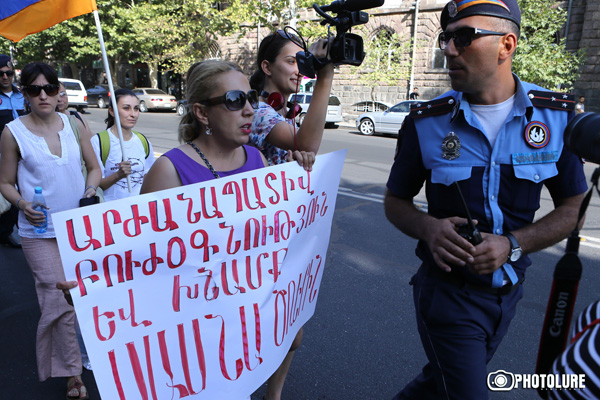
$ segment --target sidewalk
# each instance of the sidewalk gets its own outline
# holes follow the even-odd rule
[[[0,314],[0,369],[2,373],[0,377],[0,399],[11,399],[46,400],[64,399],[66,394],[66,379],[62,378],[51,379],[40,383],[38,379],[35,349],[37,324],[40,316],[40,312],[32,275],[21,249],[16,249],[0,246]],[[83,379],[90,394],[90,400],[99,400],[100,398],[92,372],[84,370]]]

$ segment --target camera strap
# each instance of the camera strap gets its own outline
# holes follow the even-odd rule
[[[594,189],[598,190],[598,175],[600,175],[600,167],[594,173],[592,179],[592,186],[584,198],[580,207],[576,227],[568,238],[565,254],[556,265],[553,277],[554,278],[549,298],[539,346],[536,370],[537,375],[550,373],[554,361],[562,352],[566,346],[580,279],[582,274],[582,264],[578,256],[580,239],[578,227],[587,209]],[[549,393],[546,389],[538,388],[538,393],[541,398],[546,399]]]

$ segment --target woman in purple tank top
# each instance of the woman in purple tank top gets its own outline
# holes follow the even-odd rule
[[[144,179],[141,190],[142,194],[227,176],[267,166],[267,160],[257,148],[247,145],[254,115],[254,110],[258,107],[259,97],[255,90],[250,90],[250,85],[238,66],[229,62],[214,60],[209,60],[194,64],[188,71],[187,76],[188,87],[187,91],[188,111],[181,119],[179,129],[179,140],[184,144],[167,152],[156,161]],[[280,394],[290,362],[284,362],[269,381],[269,392],[273,391]],[[311,171],[315,158],[314,152],[295,151],[289,153],[289,159],[294,159],[307,170]]]
[[[157,160],[144,179],[141,193],[152,192],[231,175],[267,166],[266,158],[255,148],[247,145],[255,109],[258,105],[258,93],[250,88],[247,80],[237,65],[229,62],[214,60],[209,60],[194,64],[187,73],[188,112],[181,119],[179,129],[179,140],[184,144],[167,152]],[[297,152],[294,158],[307,169],[312,169],[313,153]]]

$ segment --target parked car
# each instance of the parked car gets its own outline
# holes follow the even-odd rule
[[[419,102],[417,101],[404,101],[397,104],[385,111],[381,112],[368,112],[359,115],[356,121],[356,128],[364,135],[372,135],[375,133],[387,133],[397,135],[405,118],[410,112],[411,104]]]
[[[110,102],[110,97],[109,86],[106,84],[99,84],[87,89],[88,97],[88,105],[96,105],[100,108],[107,108]],[[113,85],[115,91],[121,88],[116,85]]]
[[[77,109],[77,111],[82,112],[88,106],[87,97],[87,92],[82,82],[78,80],[65,78],[59,78],[59,80],[65,87],[67,94],[69,102],[69,107],[73,107]]]
[[[182,99],[177,102],[177,104],[176,111],[179,116],[183,116],[186,112],[187,104],[187,99]]]
[[[162,109],[175,110],[177,103],[175,96],[170,95],[160,89],[150,88],[136,88],[132,90],[136,94],[140,101],[139,107],[141,112],[146,112],[151,109],[157,110]]]
[[[328,105],[326,119],[326,127],[331,127],[335,126],[335,123],[343,121],[342,114],[342,108],[341,103],[338,97],[334,95],[330,95]],[[313,93],[311,92],[299,92],[290,96],[289,101],[293,103],[296,102],[302,107],[302,111],[296,118],[296,122],[298,126],[301,126],[308,110]]]

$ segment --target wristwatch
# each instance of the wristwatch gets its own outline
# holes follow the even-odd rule
[[[523,251],[513,234],[509,233],[502,234],[505,236],[509,239],[511,250],[510,248],[510,252],[508,256],[508,261],[513,262],[515,262],[520,259],[523,253]]]

